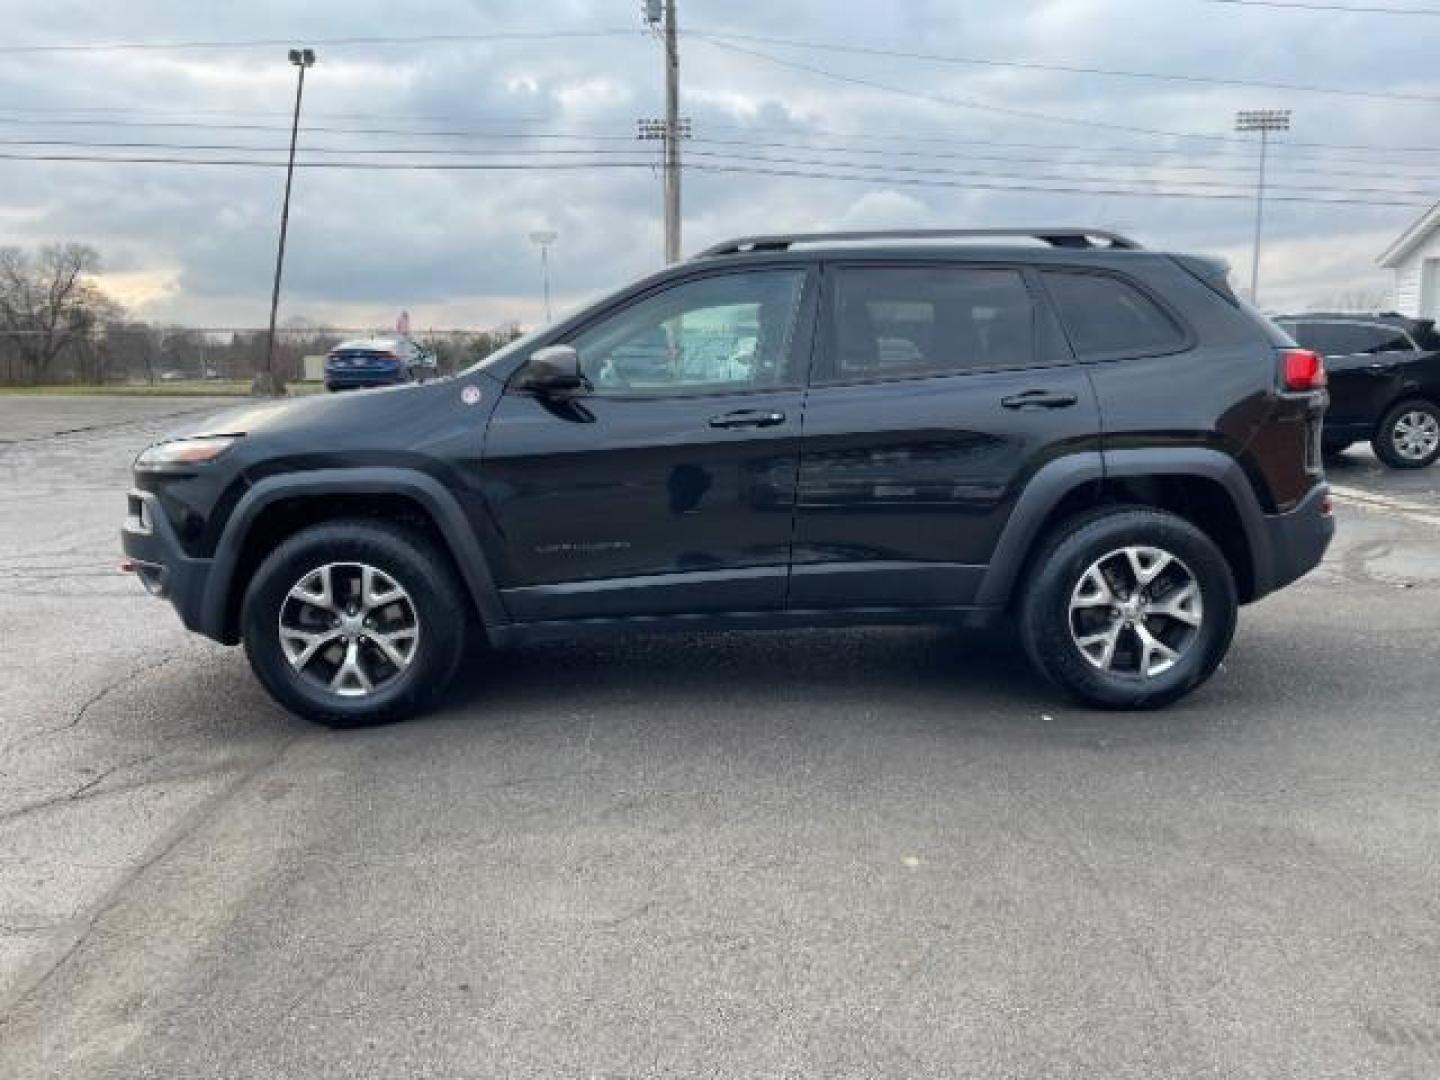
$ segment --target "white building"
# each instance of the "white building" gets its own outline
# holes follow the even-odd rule
[[[1440,319],[1440,202],[1422,215],[1404,231],[1378,259],[1379,265],[1393,271],[1392,296],[1395,310],[1407,316]]]

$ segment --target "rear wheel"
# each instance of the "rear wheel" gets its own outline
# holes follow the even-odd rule
[[[1022,641],[1033,664],[1052,680],[1086,703],[1112,708],[1151,708],[1168,704],[1189,692],[1212,675],[1228,648],[1236,622],[1237,596],[1229,565],[1213,541],[1193,525],[1176,515],[1144,508],[1109,508],[1061,524],[1036,558],[1020,604],[1019,625]]]
[[[1376,456],[1392,468],[1420,468],[1430,465],[1440,457],[1440,408],[1428,401],[1415,399],[1401,402],[1390,409],[1377,427],[1372,443]]]
[[[270,693],[291,712],[330,726],[350,727],[401,719],[421,709],[443,691],[453,675],[463,650],[466,612],[459,586],[445,558],[423,535],[385,524],[365,521],[339,521],[309,528],[286,540],[263,562],[249,585],[242,610],[243,641],[253,670]]]

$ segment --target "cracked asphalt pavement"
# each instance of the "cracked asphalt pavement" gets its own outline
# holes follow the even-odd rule
[[[199,401],[0,398],[0,1077],[12,1078],[647,1076],[1437,1077],[1440,1063],[1440,472],[1391,474],[1357,450],[1331,469],[1341,493],[1339,537],[1324,566],[1297,586],[1244,612],[1231,658],[1203,691],[1163,713],[1121,716],[1078,709],[1032,677],[1009,643],[923,629],[716,635],[538,647],[469,662],[462,683],[435,715],[405,725],[343,734],[313,728],[278,711],[251,678],[240,653],[186,635],[169,609],[115,570],[128,462],[139,447]]]

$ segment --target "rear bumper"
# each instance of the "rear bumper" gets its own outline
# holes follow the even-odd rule
[[[209,626],[204,616],[206,591],[210,576],[211,560],[192,558],[186,555],[172,526],[152,493],[134,490],[127,494],[128,510],[121,532],[121,548],[144,586],[151,594],[171,601],[186,628],[219,640],[219,628]]]
[[[395,371],[326,371],[323,379],[328,390],[374,387],[394,385],[407,381],[404,369]]]
[[[1330,489],[1328,484],[1320,483],[1289,513],[1261,516],[1266,551],[1256,561],[1256,599],[1292,583],[1319,565],[1334,536],[1335,522],[1329,511]]]

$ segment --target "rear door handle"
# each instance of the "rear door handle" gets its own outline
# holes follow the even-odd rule
[[[1040,389],[1036,389],[1005,397],[1000,402],[1003,407],[1014,410],[1027,409],[1054,409],[1071,407],[1077,403],[1078,397],[1074,393],[1053,392]]]
[[[776,426],[785,422],[787,416],[782,412],[763,410],[739,410],[713,417],[709,421],[710,427],[732,429]]]

